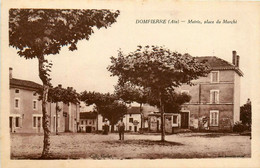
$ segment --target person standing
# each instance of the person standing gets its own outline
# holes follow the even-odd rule
[[[124,140],[124,133],[125,125],[123,121],[123,118],[120,118],[120,121],[118,123],[118,128],[119,136],[119,140]]]

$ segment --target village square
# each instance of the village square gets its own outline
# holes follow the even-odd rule
[[[241,93],[241,82],[245,75],[241,67],[242,61],[246,60],[240,53],[239,48],[230,48],[223,53],[224,57],[209,53],[206,55],[192,55],[187,52],[177,52],[169,39],[169,45],[154,45],[147,42],[134,42],[133,49],[129,51],[113,45],[112,41],[105,41],[108,35],[107,31],[115,29],[114,35],[119,34],[122,25],[120,17],[125,14],[117,10],[93,10],[51,9],[10,9],[9,24],[9,44],[16,57],[26,60],[37,60],[33,63],[35,70],[30,70],[32,75],[36,74],[37,81],[29,79],[28,74],[19,75],[20,62],[13,60],[9,68],[9,82],[10,104],[9,123],[11,159],[151,159],[198,158],[251,157],[251,101],[249,96],[245,97],[245,90]],[[85,64],[85,59],[77,58],[78,54],[87,58],[94,64]],[[59,63],[48,59],[55,57],[65,62]],[[100,54],[106,58],[107,62],[95,58]],[[94,50],[91,54],[85,54],[85,50]],[[78,66],[73,66],[74,59],[78,61]],[[85,41],[91,45],[85,45],[79,41]],[[99,41],[95,35],[101,33]],[[92,73],[86,75],[87,70]],[[110,50],[113,55],[107,54]],[[95,80],[98,82],[89,84]],[[69,50],[65,52],[62,48]]]

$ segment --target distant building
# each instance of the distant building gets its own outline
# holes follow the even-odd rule
[[[142,125],[144,129],[148,130],[148,114],[149,114],[154,111],[158,109],[157,108],[147,105],[143,105],[142,108],[142,114],[140,111],[140,107],[138,106],[132,106],[128,107],[127,112],[124,116],[123,119],[124,124],[125,122],[125,131],[134,132],[139,132],[142,127]]]
[[[127,112],[124,116],[123,121],[125,124],[125,131],[129,131],[138,132],[141,127],[141,122],[142,122],[141,118],[140,109],[139,107],[131,107],[129,108],[128,108]]]
[[[104,125],[103,122],[103,117],[99,114],[96,112],[80,112],[80,120],[79,127],[80,132],[85,132],[89,133],[97,131],[99,131],[103,130],[102,126]]]
[[[42,103],[39,99],[39,94],[37,93],[43,86],[32,81],[17,79],[13,78],[12,69],[13,68],[9,68],[9,74],[10,86],[9,90],[10,92],[10,107],[9,124],[10,132],[29,133],[39,133],[43,132],[42,123],[43,119],[42,118]],[[79,105],[71,103],[69,105],[59,102],[58,104],[61,110],[58,114],[58,132],[77,132],[77,123],[79,120]],[[56,103],[47,103],[47,111],[50,115],[50,132],[56,132]]]

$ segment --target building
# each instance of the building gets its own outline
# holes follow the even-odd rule
[[[174,132],[174,128],[179,128],[180,124],[180,120],[177,119],[180,118],[180,114],[176,113],[164,113],[165,120],[165,132],[168,133],[172,133]],[[155,112],[148,115],[148,120],[149,126],[148,128],[149,132],[160,132],[161,130],[161,113],[159,112]]]
[[[101,131],[103,130],[103,126],[105,121],[103,121],[103,117],[99,114],[96,112],[80,112],[80,116],[79,129],[80,132],[85,132],[89,133],[97,131]]]
[[[143,130],[148,130],[148,114],[149,114],[154,111],[158,109],[157,108],[147,105],[143,105],[142,108],[142,114],[140,111],[140,106],[133,106],[128,108],[126,113],[123,118],[123,122],[125,123],[125,131],[134,132],[139,132],[142,127],[145,129]]]
[[[127,131],[138,132],[141,127],[142,121],[142,117],[140,111],[140,107],[131,107],[127,109],[127,113],[124,116],[123,121],[125,124],[125,131]]]
[[[193,81],[194,86],[186,85],[185,84],[178,88],[175,88],[177,92],[181,93],[185,92],[191,96],[190,102],[183,104],[182,108],[180,113],[173,112],[169,112],[165,113],[165,128],[166,132],[171,133],[171,128],[169,127],[175,128],[196,130],[200,131],[204,130],[219,131],[232,131],[233,124],[240,120],[240,79],[243,75],[242,71],[239,68],[239,57],[235,51],[233,51],[232,56],[232,64],[224,60],[214,56],[196,57],[199,62],[205,61],[210,68],[210,73],[205,77],[201,77],[198,79]],[[148,114],[149,132],[156,132],[160,130],[160,114],[156,113]]]
[[[43,132],[42,123],[43,119],[42,118],[42,103],[39,99],[38,91],[43,87],[39,84],[32,81],[17,79],[13,78],[12,69],[13,68],[9,68],[9,75],[10,85],[9,89],[10,93],[10,107],[9,124],[10,132],[29,133],[39,133]],[[77,132],[77,121],[79,121],[79,105],[71,103],[69,105],[59,102],[57,104],[61,110],[58,113],[58,132]],[[50,116],[50,132],[56,132],[56,103],[47,103],[47,111]]]

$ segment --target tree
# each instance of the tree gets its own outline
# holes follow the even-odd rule
[[[118,121],[120,118],[124,116],[124,115],[127,111],[127,106],[124,104],[117,101],[115,101],[111,104],[105,104],[98,106],[96,106],[98,111],[98,113],[102,114],[102,116],[106,118],[110,121],[111,127],[111,132],[114,132],[114,126]]]
[[[116,96],[124,101],[124,102],[129,103],[136,102],[140,104],[140,109],[139,107],[141,118],[141,130],[143,130],[144,116],[142,106],[143,104],[147,103],[148,99],[147,95],[148,96],[149,95],[148,93],[149,91],[137,86],[135,86],[130,83],[126,83],[122,86],[120,85],[116,85],[115,88],[115,92]]]
[[[94,33],[93,28],[95,27],[99,29],[103,27],[106,28],[115,22],[119,14],[119,11],[112,12],[109,10],[94,10],[58,9],[9,9],[9,45],[16,48],[18,51],[18,55],[27,59],[38,58],[38,66],[39,76],[43,84],[42,107],[43,116],[44,142],[42,154],[41,158],[46,158],[50,157],[50,141],[49,134],[50,136],[49,123],[50,117],[46,110],[46,106],[51,79],[49,74],[52,63],[47,62],[46,55],[53,54],[59,54],[61,47],[69,45],[69,50],[72,51],[77,49],[76,45],[78,41],[90,38],[90,35]]]
[[[171,92],[164,94],[163,100],[164,108],[164,112],[169,113],[179,113],[181,109],[181,105],[185,103],[190,101],[191,100],[191,96],[185,93],[178,93],[174,91],[171,91]],[[157,100],[157,105],[158,107],[159,103]],[[155,100],[154,101],[155,103]]]
[[[48,101],[52,103],[56,103],[56,135],[58,135],[58,111],[61,111],[61,109],[58,104],[60,102],[62,102],[69,105],[71,103],[78,104],[79,102],[79,98],[78,100],[79,94],[71,87],[67,87],[67,89],[62,88],[62,87],[60,84],[58,87],[50,88],[49,91],[48,97]]]
[[[84,92],[80,93],[80,100],[84,102],[87,106],[94,104],[97,106],[99,106],[107,104],[112,104],[116,99],[117,101],[117,97],[115,95],[108,93],[103,94],[98,92],[94,92],[82,91]]]
[[[251,128],[252,118],[251,106],[251,102],[249,98],[248,101],[248,102],[242,106],[240,108],[240,118],[242,122],[243,125],[248,125],[249,127],[250,128]]]
[[[159,102],[158,107],[160,108],[161,118],[161,140],[165,142],[164,115],[164,97],[169,93],[173,93],[175,87],[179,87],[183,84],[188,84],[192,85],[192,80],[198,79],[201,76],[206,76],[209,71],[208,67],[202,63],[199,62],[193,57],[188,54],[182,54],[175,52],[173,52],[168,49],[164,47],[154,46],[138,46],[137,50],[125,55],[120,49],[117,58],[111,56],[111,61],[112,65],[109,66],[108,69],[112,74],[112,76],[118,76],[118,83],[121,85],[125,85],[123,84],[129,82],[134,85],[150,89],[151,92],[154,98]]]
[[[90,105],[95,104],[95,111],[96,111],[104,117],[107,118],[112,126],[112,130],[111,131],[113,132],[114,125],[126,112],[127,108],[124,104],[119,102],[117,96],[113,94],[107,93],[104,94],[96,92],[91,92],[85,91],[80,94],[80,100],[84,102],[85,102],[86,105]]]

